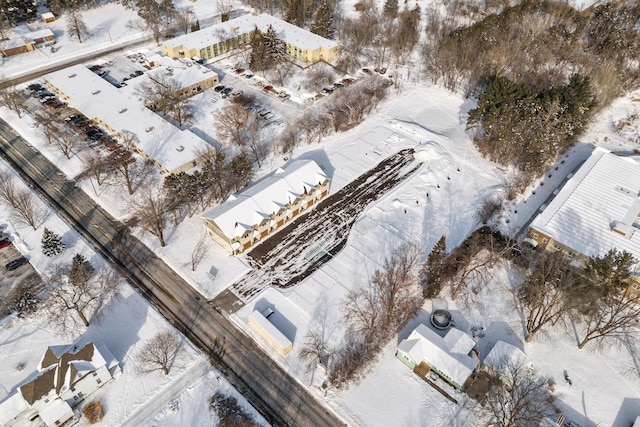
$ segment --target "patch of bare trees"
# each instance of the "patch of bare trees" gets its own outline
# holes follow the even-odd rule
[[[138,196],[130,201],[133,214],[139,223],[143,228],[158,238],[161,247],[166,246],[164,234],[169,214],[169,209],[170,203],[162,189],[145,188],[143,191],[139,192]]]
[[[77,254],[73,259],[72,264],[68,266],[57,266],[52,274],[45,279],[47,287],[47,299],[46,308],[50,315],[54,324],[64,333],[72,333],[82,326],[88,327],[91,319],[97,319],[109,299],[118,295],[121,278],[116,272],[107,267],[95,271],[94,267],[81,255]]]
[[[158,333],[152,338],[147,341],[137,353],[135,357],[137,364],[136,369],[142,373],[148,373],[160,370],[165,376],[168,375],[171,367],[178,355],[181,345],[181,339],[174,331],[166,330]]]
[[[142,97],[146,106],[154,111],[170,117],[180,125],[192,118],[192,109],[188,94],[183,93],[182,86],[179,81],[163,74],[158,77],[141,84],[136,90],[138,94]]]
[[[140,19],[134,21],[130,21],[126,24],[131,28],[138,29],[152,34],[155,42],[159,45],[162,38],[172,26],[175,16],[175,9],[173,3],[169,0],[123,0],[123,4],[127,7],[136,11]]]
[[[422,252],[416,244],[403,244],[396,249],[390,258],[386,259],[381,269],[375,271],[367,284],[349,293],[344,303],[344,319],[349,332],[342,347],[334,352],[330,369],[330,381],[337,386],[354,379],[366,367],[366,362],[372,360],[382,344],[411,317],[420,309],[422,297],[418,279],[418,269]]]
[[[0,199],[9,207],[12,214],[17,220],[31,227],[36,231],[45,214],[45,210],[44,206],[38,198],[30,191],[24,188],[17,188],[14,177],[9,173],[5,171],[0,171]]]
[[[500,369],[490,369],[490,383],[484,404],[489,410],[491,417],[488,425],[498,427],[537,427],[548,414],[552,412],[554,398],[548,386],[548,379],[539,376],[537,372],[525,361],[520,359],[513,362],[508,362]]]
[[[215,112],[214,115],[217,125],[217,134],[219,138],[226,140],[234,144],[244,151],[251,153],[253,162],[254,160],[260,168],[261,163],[268,153],[268,145],[263,139],[260,133],[261,127],[258,117],[245,107],[234,103]]]
[[[0,106],[3,106],[16,113],[18,117],[22,117],[22,115],[25,110],[24,101],[25,103],[25,97],[22,91],[21,91],[14,86],[8,83],[4,77],[0,76]]]
[[[67,29],[71,37],[77,39],[80,44],[89,34],[88,29],[83,19],[80,11],[78,7],[68,8],[66,15],[67,23]]]

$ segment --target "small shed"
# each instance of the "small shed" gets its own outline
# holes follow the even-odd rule
[[[53,13],[51,12],[44,12],[46,13],[42,13],[40,16],[42,22],[47,23],[53,22],[55,21],[55,17]]]
[[[266,318],[273,312],[270,309],[266,316],[258,310],[254,310],[248,319],[248,323],[270,344],[282,355],[284,356],[292,350],[292,342]]]

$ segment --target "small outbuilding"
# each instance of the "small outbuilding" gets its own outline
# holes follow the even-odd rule
[[[255,309],[251,315],[249,315],[248,322],[253,328],[263,338],[283,356],[287,355],[292,349],[292,342],[274,325],[269,321],[268,317],[273,314],[273,310],[269,309],[265,312],[261,312]]]
[[[42,22],[47,23],[53,22],[55,21],[55,17],[53,13],[51,12],[44,12],[46,13],[42,13],[40,16]]]

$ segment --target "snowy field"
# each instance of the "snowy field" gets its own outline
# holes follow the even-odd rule
[[[232,317],[235,323],[265,348],[278,363],[305,385],[312,380],[297,356],[308,329],[322,323],[335,346],[342,340],[341,304],[347,292],[366,282],[376,268],[403,242],[418,242],[427,252],[443,234],[450,248],[458,244],[480,224],[477,213],[487,197],[504,190],[504,179],[510,174],[480,157],[465,130],[466,114],[474,103],[436,87],[405,82],[400,93],[392,91],[390,96],[366,122],[350,131],[325,138],[321,144],[299,147],[291,158],[315,160],[332,168],[332,194],[387,156],[405,147],[415,147],[422,165],[412,177],[371,205],[357,219],[345,248],[314,274],[286,292],[268,288]],[[462,307],[446,299],[426,303],[422,312],[387,345],[365,379],[346,390],[321,390],[323,375],[318,370],[309,389],[354,426],[427,426],[474,425],[465,407],[451,403],[394,357],[396,345],[419,323],[425,323],[434,307],[452,309],[458,325],[468,332],[471,326],[484,326],[487,334],[477,342],[482,357],[499,338],[523,349],[542,374],[555,378],[558,406],[567,417],[585,426],[627,427],[640,412],[640,378],[635,359],[623,349],[608,347],[598,352],[589,347],[578,351],[575,335],[560,329],[524,345],[521,315],[514,307],[510,290],[514,279],[507,264],[495,270],[493,283],[476,297],[476,304]],[[104,425],[202,426],[213,425],[207,399],[217,390],[236,392],[213,370],[208,370],[203,357],[186,341],[182,355],[167,377],[155,373],[141,378],[133,372],[133,353],[146,340],[169,324],[130,288],[124,288],[122,300],[112,303],[106,317],[83,333],[82,339],[103,341],[121,363],[124,375],[97,393],[108,403]],[[587,133],[559,164],[510,205],[499,226],[507,233],[516,234],[568,174],[587,158],[595,143],[628,155],[638,148],[637,134],[640,129],[640,94],[629,94],[601,113]],[[203,231],[198,214],[167,231],[168,247],[160,248],[155,237],[137,230],[139,237],[200,292],[211,299],[244,273],[247,267],[243,257],[232,257],[211,241],[205,258],[195,272],[187,265],[192,250]],[[45,346],[69,341],[46,326],[46,318],[26,321],[10,318],[3,320],[0,331],[0,401],[35,369],[15,370],[18,362],[34,368]],[[60,34],[59,52],[40,51],[5,59],[0,66],[0,73],[10,76],[51,61],[66,59],[103,46],[143,37],[128,31],[124,24],[134,14],[114,4],[84,15],[93,35],[79,47]],[[49,215],[37,232],[19,226],[13,237],[38,271],[45,274],[52,267],[39,250],[43,225],[57,231],[71,247],[61,260],[67,263],[76,252],[84,253],[93,263],[103,262],[55,215]],[[274,319],[294,343],[294,352],[282,358],[247,325],[248,314],[268,303],[276,307],[281,319]],[[68,160],[45,142],[28,115],[21,120],[2,108],[0,115],[72,178],[85,168],[80,154]],[[126,192],[121,184],[96,188],[87,180],[78,184],[118,219],[128,218]],[[180,2],[194,7],[199,17],[214,17],[214,1],[191,2]],[[285,163],[282,157],[273,155],[258,173],[258,178]],[[210,115],[211,102],[202,102],[195,115]],[[66,33],[64,17],[51,25],[55,32]],[[570,387],[563,382],[563,370],[570,372],[575,384]],[[298,114],[285,108],[280,114],[285,121]],[[462,401],[465,397],[450,391]]]

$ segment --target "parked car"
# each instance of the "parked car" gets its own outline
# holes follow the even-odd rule
[[[344,84],[340,82],[337,82],[333,84],[334,88],[338,89],[340,88],[344,88],[345,85]]]
[[[341,82],[345,85],[350,85],[354,83],[354,79],[348,78],[343,78]]]
[[[42,91],[38,93],[37,96],[42,99],[48,97],[55,96],[54,94],[47,91]]]
[[[0,249],[3,249],[9,246],[12,243],[8,240],[6,239],[1,241],[0,242]]]
[[[136,76],[140,76],[144,74],[144,72],[140,70],[137,70],[134,72]]]
[[[28,260],[24,257],[20,257],[6,264],[5,268],[9,271],[11,271],[15,270],[21,266],[27,264]]]
[[[334,92],[334,88],[332,87],[326,87],[322,89],[321,92],[326,95],[332,94]]]
[[[233,88],[231,87],[226,87],[220,92],[228,96],[229,95],[233,92]]]
[[[245,69],[241,68],[237,68],[236,70],[235,68],[235,73],[240,75],[241,74],[245,72]]]
[[[270,92],[274,90],[273,86],[269,85],[265,86],[264,86],[263,90],[266,92]]]
[[[38,91],[39,90],[43,89],[43,87],[41,84],[35,83],[34,84],[30,84],[28,87],[28,89],[34,92]]]
[[[213,90],[218,93],[219,93],[226,88],[225,87],[224,85],[218,85],[216,86],[215,86]]]
[[[75,114],[72,114],[64,119],[66,123],[72,122],[77,119],[79,119],[79,116]]]
[[[254,77],[254,75],[252,74],[246,74],[245,77],[246,79],[250,79]]]
[[[243,91],[241,90],[236,90],[231,93],[232,98],[233,97],[237,97],[242,95],[243,93]]]

